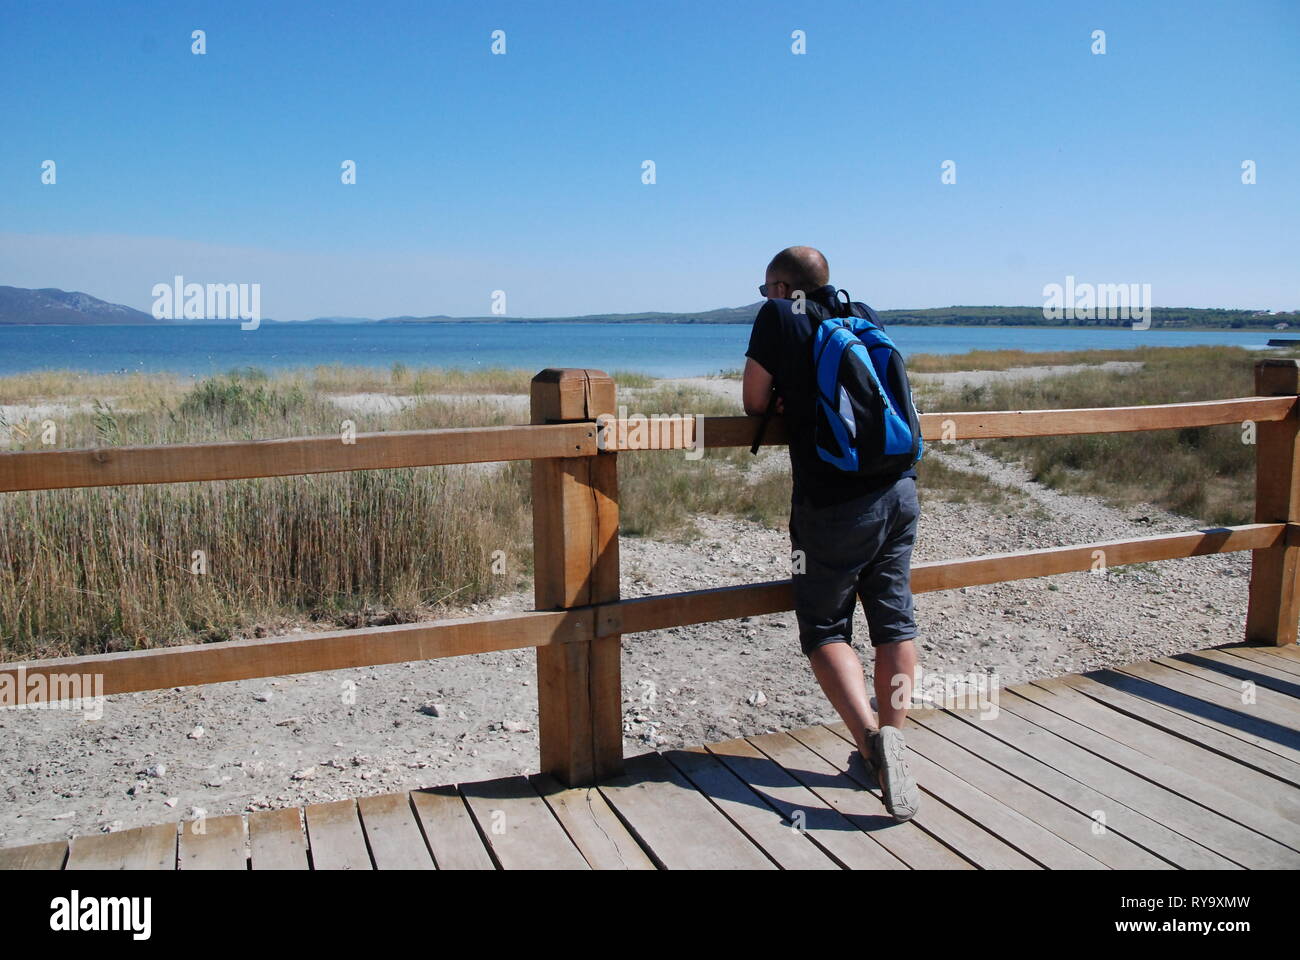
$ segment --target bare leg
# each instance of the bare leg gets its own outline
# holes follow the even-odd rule
[[[908,706],[911,702],[914,674],[917,660],[914,641],[908,640],[878,645],[875,649],[875,670],[874,683],[881,724],[892,726],[901,730],[905,721]]]
[[[869,758],[866,737],[867,728],[877,730],[877,723],[867,694],[862,664],[857,654],[847,642],[832,642],[814,649],[809,658],[812,669],[823,691],[854,738],[865,761]]]

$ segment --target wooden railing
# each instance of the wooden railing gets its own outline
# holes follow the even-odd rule
[[[620,637],[628,633],[793,610],[791,581],[785,580],[623,600],[619,596],[617,456],[643,447],[641,422],[615,419],[615,383],[599,370],[547,369],[531,383],[531,425],[419,431],[261,441],[0,454],[0,492],[126,484],[168,483],[524,459],[532,461],[535,611],[330,632],[0,664],[0,678],[19,688],[35,677],[33,701],[60,676],[98,674],[108,694],[536,647],[537,651],[540,769],[571,785],[593,783],[618,774],[622,767]],[[1247,641],[1279,645],[1296,642],[1300,578],[1300,435],[1297,430],[1300,362],[1269,359],[1256,363],[1256,396],[1229,400],[1114,408],[922,414],[922,433],[929,442],[1148,430],[1238,424],[1256,435],[1255,523],[912,565],[911,584],[914,593],[1089,570],[1101,554],[1107,566],[1244,550],[1253,551],[1246,630]],[[654,432],[655,450],[749,446],[755,423],[748,417],[684,417],[673,428]],[[787,442],[779,419],[767,430],[766,443]]]

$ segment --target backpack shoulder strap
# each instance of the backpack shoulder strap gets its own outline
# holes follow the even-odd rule
[[[805,309],[814,326],[817,326],[829,319],[838,315],[828,311],[823,305],[809,298],[804,301]]]
[[[853,316],[863,320],[867,320],[879,328],[883,329],[884,325],[876,311],[866,303],[855,301],[849,305]]]
[[[885,345],[897,351],[897,346],[885,330],[877,312],[867,304],[859,302],[855,302],[851,305],[854,310],[854,317],[850,322],[854,334],[864,341],[874,345]]]
[[[855,315],[853,305],[846,290],[836,290],[835,308],[833,312],[828,311],[822,304],[809,298],[805,299],[806,308],[810,310],[810,315],[816,322],[820,323],[832,317],[851,321]],[[843,299],[839,298],[840,293],[844,295]],[[847,326],[853,326],[851,322]]]

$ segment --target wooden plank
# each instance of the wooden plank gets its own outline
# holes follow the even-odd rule
[[[1239,869],[1237,864],[1174,831],[1157,818],[1150,817],[1130,804],[1104,794],[1088,780],[1085,771],[1075,777],[1069,755],[1077,748],[1012,715],[1002,714],[995,720],[965,712],[940,714],[920,721],[923,726],[969,750],[1026,783],[1049,794],[1093,819],[1106,833],[1115,832],[1183,869]]]
[[[566,788],[549,775],[539,774],[528,778],[592,869],[652,870],[656,867],[595,787]]]
[[[833,860],[801,830],[782,817],[773,815],[774,811],[741,779],[702,746],[693,746],[682,750],[666,751],[663,755],[745,835],[782,869],[798,869],[839,870],[842,866]]]
[[[525,777],[513,777],[462,784],[458,787],[477,823],[479,832],[489,846],[496,861],[502,869],[535,870],[586,870],[591,868],[552,812]]]
[[[1172,767],[1194,780],[1204,781],[1252,806],[1257,806],[1295,825],[1300,825],[1300,794],[1293,785],[1288,785],[1241,762],[1233,755],[1224,756],[1199,744],[1171,734],[1159,726],[1148,724],[1091,699],[1059,681],[1035,681],[1035,685],[1051,699],[1034,698],[1037,703],[1062,714],[1109,738]]]
[[[1281,523],[1244,525],[1156,535],[1140,538],[1100,542],[912,564],[910,578],[912,592],[919,593],[1091,570],[1100,551],[1108,567],[1268,547],[1281,542],[1288,528]],[[793,591],[789,579],[632,599],[603,605],[598,610],[597,632],[602,635],[639,632],[720,620],[788,611],[793,609]]]
[[[177,858],[177,823],[167,823],[105,834],[75,837],[70,841],[68,859],[65,870],[135,870],[146,869],[175,870]]]
[[[60,840],[0,849],[0,870],[61,870],[67,858],[69,843],[65,840]]]
[[[1080,748],[1071,767],[1103,793],[1150,813],[1188,837],[1245,867],[1256,869],[1294,869],[1300,866],[1300,852],[1269,838],[1274,835],[1286,836],[1291,826],[1274,815],[1249,809],[1214,785],[1199,781],[1098,734],[1077,723],[1006,690],[1000,700],[999,720],[1014,715]],[[1240,824],[1244,821],[1267,824],[1268,835],[1262,835]],[[1228,807],[1221,806],[1226,796]],[[1142,770],[1140,775],[1129,771]]]
[[[600,785],[599,790],[661,869],[776,869],[772,861],[704,796],[674,767],[655,752],[626,759],[624,774]]]
[[[1258,664],[1286,674],[1292,677],[1300,677],[1300,660],[1295,660],[1285,657],[1274,656],[1267,652],[1261,652],[1268,648],[1241,645],[1239,646],[1217,648],[1215,652],[1220,652],[1254,664]]]
[[[317,870],[368,870],[373,868],[358,814],[356,802],[353,798],[337,801],[308,805],[304,810],[308,842],[313,868]]]
[[[949,806],[931,796],[923,799],[921,808],[908,823],[917,826],[962,857],[983,869],[1036,868],[1036,865]],[[865,787],[868,782],[856,764],[849,766],[842,761],[834,760],[835,752],[830,751],[822,755]],[[828,732],[839,737],[841,725],[827,725]],[[914,719],[910,710],[908,719]]]
[[[1183,694],[1226,712],[1213,715],[1222,722],[1230,723],[1234,728],[1261,736],[1260,744],[1291,759],[1300,760],[1300,735],[1289,714],[1281,714],[1264,704],[1243,704],[1240,691],[1226,689],[1218,684],[1186,672],[1158,664],[1138,662],[1116,667],[1112,672],[1143,680]]]
[[[281,809],[250,812],[248,819],[251,870],[309,870],[308,849],[298,807],[290,807]]]
[[[180,686],[401,662],[533,646],[544,647],[577,642],[573,653],[556,653],[565,667],[557,673],[548,667],[547,702],[566,702],[571,693],[579,705],[560,718],[596,716],[595,729],[602,731],[602,755],[613,756],[610,718],[618,713],[608,677],[619,634],[793,609],[790,580],[600,604],[595,610],[535,611],[301,635],[233,641],[0,665],[0,678],[26,691],[26,678],[74,673],[102,676],[103,695]],[[1113,542],[914,565],[911,572],[914,593],[1090,568],[1095,550],[1106,552],[1111,565],[1161,557],[1245,548],[1277,535],[1281,525],[1259,525]],[[575,676],[582,673],[584,648],[606,678],[589,705]],[[586,644],[596,614],[604,644]],[[32,685],[34,703],[51,683]],[[575,764],[585,755],[573,741]],[[559,689],[549,680],[570,677]]]
[[[1295,397],[1259,396],[1224,400],[1122,407],[924,414],[920,416],[923,438],[941,442],[946,437],[956,440],[1144,431],[1241,423],[1246,420],[1261,422],[1281,421],[1290,416],[1295,407]]]
[[[541,610],[617,601],[620,589],[618,526],[619,522],[617,457],[612,452],[599,455],[537,460],[532,463],[532,499],[535,606]],[[539,647],[537,655],[538,730],[541,756],[540,769],[567,786],[589,785],[622,772],[621,644],[617,632],[596,635],[593,622],[583,622],[583,634],[571,634],[569,644]],[[575,420],[588,421],[615,411],[615,383],[602,371],[579,369],[546,369],[531,381],[531,417],[533,424]]]
[[[245,848],[245,829],[242,815],[231,815],[204,819],[202,833],[195,833],[192,823],[186,823],[180,832],[178,868],[184,870],[248,870],[248,855]]]
[[[1289,542],[1270,549],[1256,550],[1252,559],[1245,638],[1249,641],[1280,646],[1295,644],[1297,640],[1297,620],[1300,616],[1300,543]],[[1300,419],[1293,415],[1282,420],[1259,423],[1256,436],[1255,519],[1261,522],[1300,522]],[[1278,395],[1294,400],[1300,392],[1300,359],[1267,358],[1255,362],[1255,388],[1258,395]]]
[[[1148,662],[1171,669],[1222,687],[1241,701],[1247,689],[1247,681],[1253,688],[1254,703],[1242,703],[1242,706],[1254,713],[1279,724],[1300,728],[1300,701],[1286,693],[1278,692],[1257,679],[1258,675],[1246,677],[1234,676],[1228,668],[1219,669],[1219,665],[1209,665],[1184,657],[1158,657]]]
[[[1300,852],[1300,792],[1272,778],[1152,727],[1118,714],[1063,686],[1059,692],[1031,686],[1015,693],[1079,726],[1061,725],[1061,734],[1138,774]]]
[[[597,417],[599,449],[615,453],[651,450],[697,450],[699,440],[709,435],[703,426],[709,419],[725,435],[718,438],[709,437],[714,447],[741,445],[732,441],[747,435],[743,445],[750,445],[761,418],[743,417],[707,418],[684,412],[668,414],[658,413],[621,419],[611,412]]]
[[[1261,396],[1220,400],[1121,407],[1013,411],[987,411],[920,414],[923,439],[934,441],[1141,431],[1241,423],[1246,420],[1268,422],[1285,420],[1294,408],[1295,397]],[[725,417],[703,417],[700,427],[705,448],[751,446],[759,418],[739,416]],[[621,451],[648,449],[639,437],[649,432],[648,427],[629,418],[602,423],[607,432],[606,448]],[[680,424],[663,424],[655,435],[660,438],[651,449],[693,449],[698,441],[695,419],[690,417]],[[764,445],[788,444],[788,432],[782,417],[773,417],[764,435]]]
[[[776,760],[767,755],[754,744],[743,738],[705,745],[708,751],[748,785],[757,798],[754,803],[765,803],[839,864],[849,869],[887,870],[906,870],[907,865],[822,798],[802,784]]]
[[[494,426],[356,434],[355,443],[344,443],[340,435],[333,436],[152,446],[113,446],[88,449],[0,453],[0,492],[47,489],[222,480],[303,475],[347,471],[596,455],[596,430],[593,424],[559,424],[547,426]]]
[[[435,870],[435,864],[412,807],[408,792],[401,792],[358,798],[357,804],[362,826],[376,869]]]
[[[1221,687],[1251,713],[1287,727],[1294,727],[1300,730],[1300,701],[1256,682],[1255,678],[1247,678],[1255,701],[1248,704],[1243,699],[1248,687],[1243,680],[1218,669],[1195,662],[1172,657],[1157,657],[1147,662]]]
[[[1158,658],[1154,661],[1171,665],[1175,662],[1183,662],[1242,681],[1246,680],[1283,696],[1300,710],[1300,675],[1293,675],[1263,664],[1246,662],[1241,658],[1215,650],[1204,650],[1193,653],[1177,654],[1168,658]],[[1234,685],[1233,689],[1240,689],[1239,685]]]
[[[1300,661],[1300,648],[1293,644],[1291,645],[1275,647],[1269,646],[1262,646],[1253,648],[1260,652],[1266,654],[1290,659]]]
[[[1035,681],[1055,690],[1055,684],[1060,684],[1108,706],[1117,712],[1156,727],[1236,762],[1300,788],[1300,765],[1168,708],[1117,689],[1099,683],[1087,676],[1069,675],[1049,681]]]
[[[999,804],[909,749],[906,760],[921,789],[928,797],[922,801],[922,809],[909,821],[927,827],[927,815],[938,809],[951,808],[969,821],[955,849],[986,869],[1036,869],[1056,861],[1074,868],[1101,868],[1097,862],[1027,819],[1014,815]],[[825,726],[828,733],[839,737],[846,746],[854,742],[844,723]],[[1047,852],[1042,856],[1034,856],[1030,849]]]
[[[48,682],[31,686],[30,703],[43,699],[43,690],[56,690],[56,679],[71,674],[102,677],[102,687],[93,688],[102,695],[385,664],[563,643],[592,632],[593,614],[587,610],[569,611],[531,611],[368,628],[200,644],[35,661],[11,662],[0,665],[0,683],[14,684],[13,689],[28,690],[23,684],[42,675]]]
[[[770,582],[708,589],[624,600],[614,604],[603,605],[597,613],[597,632],[601,635],[613,635],[663,629],[673,627],[793,610],[793,593],[790,579]]]
[[[974,865],[926,832],[913,820],[898,822],[887,812],[878,794],[878,786],[866,771],[851,737],[847,742],[823,725],[793,731],[787,736],[766,735],[763,739],[762,748],[791,775],[912,869],[974,869]]]
[[[464,800],[452,785],[411,791],[411,800],[438,868],[444,870],[494,870],[495,866]]]
[[[1093,819],[1048,793],[1028,785],[976,755],[919,724],[909,726],[906,737],[909,748],[995,799],[1019,812],[1101,863],[1113,869],[1172,869],[1171,865],[1116,832],[1101,834],[1095,830]]]
[[[1156,705],[1278,756],[1292,763],[1300,763],[1300,748],[1280,741],[1292,737],[1292,731],[1164,684],[1125,672],[1109,670],[1087,672],[1084,676],[1104,686],[1123,692],[1136,699]],[[1165,671],[1170,681],[1176,685],[1187,677],[1175,671]]]
[[[600,434],[597,439],[601,449],[617,452],[631,452],[649,450],[696,450],[701,437],[706,449],[744,446],[751,447],[761,418],[745,416],[709,416],[697,417],[686,411],[675,415],[655,415],[641,419],[606,417],[599,420]],[[763,436],[764,446],[778,446],[788,444],[788,430],[782,417],[773,416]]]
[[[1275,546],[1285,537],[1286,525],[1278,523],[1214,528],[1113,541],[1108,541],[941,561],[913,564],[911,582],[914,593],[1091,570],[1100,553],[1108,567]]]

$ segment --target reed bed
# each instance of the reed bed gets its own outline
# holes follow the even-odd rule
[[[1102,496],[1121,504],[1148,502],[1208,524],[1240,524],[1253,520],[1255,446],[1243,441],[1250,436],[1241,424],[1212,427],[1121,433],[978,441],[976,447],[999,456],[1024,462],[1034,479],[1059,489]],[[1143,360],[1143,367],[1130,373],[1091,369],[1036,379],[996,380],[977,386],[925,391],[926,410],[961,411],[1101,407],[1222,399],[1254,395],[1253,366],[1260,353],[1238,347],[1200,346],[1173,348],[1142,348],[1126,352],[1127,358]]]
[[[0,657],[11,659],[109,651],[253,635],[311,623],[346,627],[420,619],[526,586],[531,575],[531,497],[526,462],[356,472],[289,478],[0,494]],[[0,403],[10,405],[9,421],[0,422],[9,449],[39,449],[42,418],[56,421],[60,447],[163,444],[333,434],[350,418],[359,432],[518,423],[532,371],[513,370],[454,371],[409,369],[399,364],[387,370],[324,366],[269,374],[252,368],[207,378],[43,372],[0,379]],[[980,448],[1025,462],[1044,483],[1130,501],[1145,500],[1216,524],[1248,521],[1252,510],[1254,448],[1241,442],[1242,430],[1229,426],[1175,431],[981,442]],[[624,535],[688,540],[699,515],[739,515],[781,530],[788,516],[790,482],[784,448],[767,448],[757,458],[736,447],[689,460],[679,451],[642,452],[620,456],[621,525]],[[1088,370],[1036,380],[1001,381],[954,390],[925,389],[925,409],[953,410],[1102,406],[1198,400],[1251,394],[1254,353],[1230,346],[1120,350],[1145,365],[1135,373]],[[736,415],[736,404],[706,390],[616,371],[620,402],[633,414]],[[931,496],[996,503],[1015,492],[932,457],[919,465],[921,487]],[[1111,351],[1026,356],[1031,364],[1109,360]],[[374,393],[401,399],[386,407],[341,408],[338,396]],[[63,402],[71,413],[22,415],[22,407]],[[1012,364],[1011,350],[959,366]]]
[[[283,478],[0,494],[0,656],[22,658],[111,651],[260,634],[311,621],[347,627],[414,620],[526,586],[531,575],[531,490],[526,462],[356,472]],[[60,447],[167,444],[333,434],[350,418],[359,432],[520,423],[520,410],[486,394],[526,394],[532,372],[497,370],[475,372],[406,370],[399,365],[388,371],[331,367],[274,373],[248,368],[209,378],[114,376],[80,378],[65,372],[0,379],[0,394],[11,403],[85,402],[87,409],[56,417]],[[737,513],[778,524],[788,504],[788,477],[780,472],[746,485],[735,480],[751,468],[749,451],[707,451],[702,461],[687,461],[680,451],[626,455],[619,466],[624,533],[689,536],[690,518],[701,513]],[[615,372],[620,402],[643,414],[736,414],[733,405],[707,391],[655,386],[652,377]],[[415,401],[385,412],[355,413],[330,398],[371,392]],[[15,418],[24,432],[11,434],[7,450],[40,449],[39,418]]]
[[[201,639],[225,639],[289,620],[319,620],[351,626],[413,620],[449,605],[478,601],[525,580],[530,572],[528,465],[511,463],[420,468],[219,482],[28,492],[0,495],[0,647],[6,657],[22,657],[110,651]],[[504,424],[513,419],[499,404],[431,398],[387,414],[350,415],[313,386],[317,374],[239,371],[189,384],[164,378],[145,386],[108,378],[90,383],[105,394],[86,393],[93,409],[59,419],[60,447],[166,444],[338,433],[345,418],[364,431]],[[17,385],[0,382],[5,397],[58,396],[59,379],[27,378]],[[482,381],[449,378],[441,381],[464,393],[489,392],[510,381],[493,372]],[[9,449],[41,449],[38,432],[12,436]],[[391,391],[408,386],[400,372],[384,382]],[[344,379],[351,390],[362,378]]]

